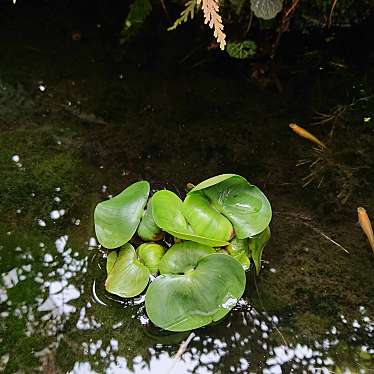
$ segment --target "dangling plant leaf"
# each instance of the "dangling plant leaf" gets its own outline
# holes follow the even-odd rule
[[[267,20],[274,18],[282,9],[283,5],[283,0],[251,0],[251,9],[258,18],[261,18]]]
[[[190,191],[188,195],[201,190],[209,200],[212,207],[227,217],[233,225],[237,239],[243,239],[255,235],[261,232],[268,226],[271,219],[272,213],[270,204],[268,200],[258,187],[252,185],[244,178],[240,176],[232,174],[226,174],[211,178],[199,184]]]
[[[210,28],[214,30],[214,37],[216,38],[219,45],[222,50],[225,48],[226,42],[225,40],[226,36],[223,30],[224,28],[221,17],[219,14],[219,0],[197,0],[198,4],[202,3],[202,9],[204,14],[205,24],[208,24]]]
[[[185,3],[185,8],[181,13],[180,17],[176,20],[172,26],[168,28],[168,31],[174,30],[183,23],[187,22],[189,18],[190,19],[193,19],[195,14],[195,10],[197,7],[197,1],[195,0],[190,0]]]
[[[101,202],[95,207],[94,218],[96,235],[100,244],[109,249],[117,248],[126,243],[130,240],[136,231],[141,219],[148,198],[150,187],[148,182],[144,181],[140,181],[133,184],[128,187],[121,193],[109,200]]]
[[[238,262],[230,256],[211,252],[211,248],[191,242],[185,242],[174,245],[161,260],[160,267],[162,274],[153,281],[146,292],[145,304],[147,313],[151,321],[156,325],[164,329],[172,331],[186,331],[200,327],[221,319],[235,306],[237,301],[244,292],[246,280],[244,271]]]
[[[234,58],[241,59],[245,59],[254,56],[256,53],[256,43],[250,40],[245,40],[247,41],[240,42],[234,43],[236,42],[229,42],[228,41],[226,50],[229,55]]]
[[[201,236],[196,234],[188,223],[182,212],[182,201],[177,195],[170,191],[165,190],[159,191],[152,197],[152,210],[154,219],[157,225],[165,231],[179,239],[186,240],[191,240],[203,244],[216,247],[228,245],[228,242],[223,240],[218,240],[205,236]]]
[[[143,243],[138,247],[136,251],[138,256],[140,260],[150,271],[154,275],[158,274],[159,266],[160,262],[166,251],[164,247],[158,244],[154,243]]]
[[[249,252],[254,262],[257,274],[259,274],[261,267],[261,263],[262,253],[264,248],[269,240],[271,236],[271,232],[269,227],[267,227],[264,231],[254,236],[249,239]]]
[[[149,269],[138,260],[136,254],[135,250],[131,244],[127,243],[118,252],[114,251],[109,254],[107,261],[107,267],[108,275],[105,283],[105,287],[108,292],[126,298],[134,297],[141,293],[146,287],[148,283],[150,274]]]
[[[145,241],[156,241],[161,240],[163,236],[163,232],[162,231],[156,224],[153,218],[151,200],[153,199],[150,199],[147,205],[147,208],[143,217],[139,225],[137,232],[140,238]]]

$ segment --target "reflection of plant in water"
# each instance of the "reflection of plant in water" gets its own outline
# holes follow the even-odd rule
[[[222,319],[236,304],[244,292],[246,280],[244,270],[248,269],[251,257],[259,273],[262,251],[270,236],[269,224],[271,217],[271,207],[265,195],[256,187],[250,184],[242,177],[232,174],[224,174],[207,180],[192,188],[183,201],[171,191],[163,190],[156,192],[147,203],[150,187],[147,181],[136,182],[111,200],[99,203],[95,210],[95,229],[99,242],[108,249],[121,248],[117,251],[111,251],[107,258],[107,279],[105,285],[107,291],[121,297],[130,298],[138,295],[146,289],[150,276],[160,274],[148,287],[145,297],[145,306],[149,317],[154,324],[164,329],[172,331],[188,331]],[[141,239],[153,241],[162,239],[165,232],[173,236],[175,244],[166,249],[165,242],[160,244],[150,243],[141,245],[136,249],[129,243],[136,231]]]

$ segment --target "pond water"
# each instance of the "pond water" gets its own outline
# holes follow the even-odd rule
[[[81,41],[72,41],[68,30],[61,30],[36,16],[31,20],[21,13],[2,20],[0,72],[0,372],[13,373],[265,373],[371,373],[374,367],[374,256],[357,223],[356,208],[363,205],[374,216],[374,161],[372,148],[374,137],[374,104],[370,97],[374,71],[345,60],[345,56],[317,52],[299,53],[290,61],[282,61],[280,71],[283,94],[262,88],[250,81],[246,65],[231,62],[204,51],[185,62],[188,47],[177,46],[183,63],[176,63],[175,38],[156,48],[140,48],[127,57],[120,47],[112,45],[97,31],[84,33]],[[145,313],[142,296],[128,301],[115,298],[104,291],[106,251],[98,246],[93,229],[93,209],[98,202],[111,197],[133,182],[146,178],[156,190],[165,186],[184,193],[186,184],[227,172],[241,174],[260,187],[269,197],[273,207],[272,240],[265,249],[261,274],[257,277],[249,271],[246,293],[224,321],[196,330],[182,358],[175,358],[180,345],[191,333],[167,333],[152,326]],[[328,150],[322,154],[315,151],[310,143],[291,132],[287,125],[294,120],[328,142]],[[316,112],[329,113],[340,105],[348,105],[344,112],[326,124],[310,126]],[[164,57],[169,48],[171,58]]]

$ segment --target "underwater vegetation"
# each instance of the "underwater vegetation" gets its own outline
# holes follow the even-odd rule
[[[251,184],[243,177],[233,174],[223,174],[204,181],[191,188],[184,200],[170,190],[159,190],[149,198],[150,186],[147,181],[140,181],[132,184],[119,194],[111,199],[98,204],[94,214],[96,235],[100,244],[111,251],[107,254],[107,276],[105,287],[108,292],[124,298],[131,298],[140,294],[147,288],[145,295],[145,306],[148,317],[157,326],[170,331],[186,331],[210,324],[223,318],[237,303],[243,294],[246,286],[245,270],[249,270],[251,258],[259,273],[262,252],[270,237],[269,225],[272,213],[269,201],[259,188]],[[135,249],[131,242],[135,245],[140,239],[143,243]]]
[[[0,120],[6,123],[13,122],[17,120],[23,116],[27,117],[34,107],[34,103],[25,89],[19,82],[15,85],[8,83],[0,78]]]

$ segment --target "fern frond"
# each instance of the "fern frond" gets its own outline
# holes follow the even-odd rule
[[[205,23],[209,25],[214,31],[214,35],[222,50],[225,48],[226,42],[225,40],[226,36],[223,30],[224,28],[221,17],[219,14],[219,0],[197,0],[197,4],[202,3],[202,7],[204,15]]]
[[[168,28],[168,31],[174,30],[180,25],[183,23],[187,22],[190,17],[191,21],[194,17],[195,13],[195,9],[197,6],[197,1],[195,0],[190,0],[185,3],[185,9],[181,12],[180,17],[176,20],[172,26]]]

